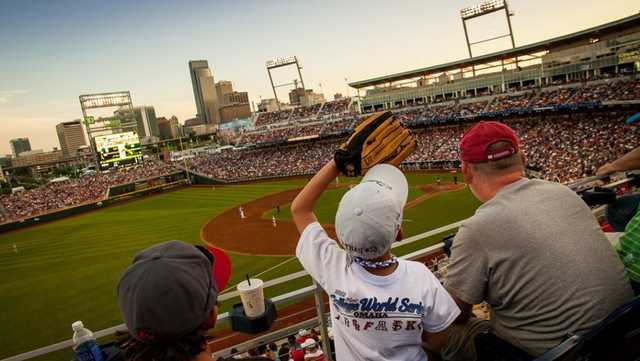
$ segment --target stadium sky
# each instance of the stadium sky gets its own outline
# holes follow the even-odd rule
[[[55,123],[80,118],[79,94],[130,89],[135,105],[154,105],[158,116],[176,115],[182,121],[194,116],[195,108],[187,61],[195,59],[208,59],[216,80],[232,80],[237,91],[248,91],[251,101],[273,97],[263,62],[274,57],[297,55],[302,62],[305,86],[324,93],[328,100],[337,92],[347,94],[345,78],[351,81],[455,60],[468,56],[458,9],[477,3],[471,0],[424,0],[292,1],[130,0],[0,0],[0,154],[10,153],[9,138],[29,136],[33,149],[48,149],[59,146],[55,130]],[[637,13],[640,7],[636,0],[587,1],[583,0],[511,0],[510,5],[515,14],[512,20],[517,46],[584,29]],[[493,36],[506,29],[501,13],[473,21],[470,30],[473,38]],[[476,50],[480,53],[506,48],[507,42],[497,42]],[[274,72],[276,82],[291,82],[293,72]],[[278,95],[286,99],[285,89]]]

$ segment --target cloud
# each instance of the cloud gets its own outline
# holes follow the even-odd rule
[[[28,90],[13,90],[1,91],[0,89],[0,104],[5,104],[9,102],[11,98],[16,97],[14,96],[25,94],[29,92]]]

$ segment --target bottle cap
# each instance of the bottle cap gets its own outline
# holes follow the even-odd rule
[[[79,331],[83,329],[84,327],[83,322],[81,321],[77,321],[73,323],[72,324],[72,329],[75,331]]]

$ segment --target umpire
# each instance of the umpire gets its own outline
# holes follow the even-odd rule
[[[573,192],[560,184],[539,180],[530,180],[524,177],[525,158],[520,148],[520,142],[513,130],[500,122],[480,122],[465,133],[460,143],[462,172],[474,196],[483,203],[472,217],[461,226],[454,240],[445,285],[463,312],[449,331],[449,337],[443,351],[443,360],[476,360],[473,338],[481,332],[488,331],[536,357],[560,343],[567,334],[584,332],[602,320],[619,305],[631,299],[632,293],[622,265],[586,204]],[[472,305],[487,301],[491,309],[491,321],[482,321],[472,317]]]

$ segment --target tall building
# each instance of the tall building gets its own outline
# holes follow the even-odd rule
[[[289,96],[290,104],[293,105],[299,105],[300,103],[300,97],[304,96],[306,93],[313,90],[304,91],[306,90],[303,88],[294,88],[289,92]]]
[[[160,138],[164,140],[169,139],[174,139],[179,137],[181,128],[178,121],[177,116],[173,116],[169,119],[165,118],[166,117],[161,117],[157,118],[157,122],[160,133]]]
[[[233,92],[233,89],[231,81],[222,80],[215,83],[216,92],[220,105],[225,105],[224,99],[225,95]]]
[[[278,103],[275,98],[269,98],[267,99],[261,99],[260,103],[258,105],[258,111],[261,112],[270,112],[277,111],[278,109]]]
[[[247,92],[238,92],[233,90],[232,84],[230,81],[222,80],[215,84],[219,104],[220,122],[228,122],[237,119],[243,119],[251,117],[251,109]]]
[[[304,95],[299,98],[299,105],[302,106],[312,106],[312,105],[321,103],[325,102],[324,94],[320,93],[315,93],[312,91],[308,90]]]
[[[61,148],[65,157],[75,157],[79,147],[86,145],[86,141],[80,119],[68,122],[63,122],[56,125],[56,130]]]
[[[142,139],[150,137],[160,137],[160,132],[158,126],[154,106],[144,106],[137,106],[132,108],[133,116],[136,122],[136,131],[139,137]],[[121,118],[125,118],[130,111],[126,108],[122,108],[114,111],[114,116]]]
[[[19,154],[26,151],[30,151],[31,147],[29,139],[25,137],[26,138],[21,138],[11,139],[10,142],[11,149],[14,156],[14,157],[18,157]]]
[[[207,124],[218,124],[220,120],[218,100],[213,76],[206,60],[196,60],[194,61],[189,61],[189,67],[192,83],[197,111],[197,117],[203,120]]]
[[[160,132],[158,126],[154,106],[138,106],[133,108],[135,116],[138,126],[138,135],[141,137],[160,137]]]

